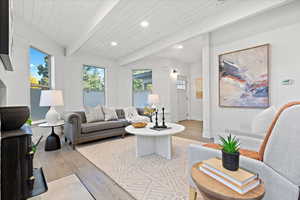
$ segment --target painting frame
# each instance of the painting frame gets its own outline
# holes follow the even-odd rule
[[[218,85],[219,107],[224,108],[243,108],[248,109],[246,108],[253,109],[264,109],[269,107],[270,105],[270,75],[270,49],[271,45],[268,43],[264,44],[251,47],[233,51],[228,52],[218,55],[218,80],[219,84]],[[226,105],[222,104],[221,93],[222,88],[221,83],[221,64],[223,59],[221,58],[223,57],[230,54],[234,54],[259,48],[263,48],[261,47],[266,48],[266,55],[265,59],[266,63],[266,73],[267,81],[266,79],[267,89],[267,100],[266,105],[260,106],[255,106],[251,105],[247,106],[235,105]]]

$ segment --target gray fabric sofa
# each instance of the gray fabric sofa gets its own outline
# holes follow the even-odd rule
[[[101,121],[97,122],[87,123],[85,113],[84,111],[67,112],[64,116],[65,122],[64,129],[65,141],[72,144],[73,149],[75,149],[75,145],[82,143],[115,136],[120,136],[125,137],[126,132],[125,131],[125,127],[131,124],[125,119],[125,114],[123,109],[115,109],[118,116],[118,120],[110,121]],[[137,110],[140,115],[144,115],[144,110],[139,108]]]

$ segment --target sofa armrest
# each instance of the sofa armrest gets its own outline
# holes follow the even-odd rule
[[[78,138],[80,136],[81,132],[81,124],[82,120],[80,115],[76,113],[66,113],[64,117],[65,121],[64,130],[65,137],[70,140],[73,144],[76,143],[76,138]]]

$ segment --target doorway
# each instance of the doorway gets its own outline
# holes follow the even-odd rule
[[[187,120],[188,118],[188,105],[187,88],[187,80],[186,76],[180,75],[178,75],[177,78],[176,86],[177,98],[177,120],[180,121]]]

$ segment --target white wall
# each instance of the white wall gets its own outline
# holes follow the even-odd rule
[[[190,65],[190,106],[190,119],[193,120],[202,120],[203,118],[203,99],[197,99],[196,96],[196,79],[200,77],[202,77],[202,66],[201,62],[197,62]]]
[[[211,126],[214,135],[227,128],[232,129],[236,129],[249,130],[252,118],[262,110],[258,109],[223,108],[219,108],[218,104],[219,99],[218,94],[218,55],[227,52],[268,43],[271,45],[270,60],[270,96],[271,104],[277,106],[292,100],[300,100],[300,68],[299,64],[300,26],[300,1],[295,3],[257,16],[226,27],[212,33],[211,60],[211,72],[210,76],[211,80]],[[281,81],[285,79],[294,79],[295,83],[291,86],[282,86]]]
[[[82,64],[93,65],[106,68],[106,92],[107,90],[106,101],[109,105],[115,106],[117,103],[117,96],[116,92],[117,84],[116,73],[113,69],[115,63],[112,61],[100,58],[97,56],[81,54],[82,55],[75,55],[71,57],[64,57],[64,48],[59,45],[54,41],[50,39],[31,26],[20,19],[16,19],[14,22],[14,35],[13,56],[12,60],[14,68],[14,72],[5,71],[1,65],[0,68],[0,79],[7,85],[7,105],[26,105],[30,106],[30,86],[29,79],[30,75],[29,60],[29,48],[32,46],[54,57],[54,75],[52,77],[55,89],[63,90],[65,106],[59,107],[56,109],[61,112],[65,110],[83,110],[82,82]]]
[[[146,58],[136,62],[123,66],[118,67],[118,103],[118,107],[123,107],[132,106],[132,69],[152,69],[152,77],[153,93],[160,95],[160,104],[166,108],[166,112],[170,113],[172,122],[177,120],[177,104],[176,89],[175,85],[177,80],[171,74],[172,70],[175,69],[177,70],[179,74],[187,76],[189,79],[189,66],[186,64],[173,59],[153,58]]]
[[[46,52],[51,55],[55,56],[55,76],[54,74],[56,88],[60,89],[64,89],[63,76],[63,72],[62,67],[64,66],[63,61],[63,48],[58,45],[46,37],[38,31],[28,25],[21,20],[15,18],[14,23],[13,48],[12,53],[13,51],[12,64],[13,62],[14,72],[4,71],[1,67],[0,72],[0,78],[3,80],[7,87],[7,105],[30,105],[30,92],[29,73],[30,75],[29,66],[29,50],[30,46],[34,46],[34,47]]]
[[[106,105],[111,106],[117,106],[117,100],[117,75],[118,71],[117,70],[116,65],[113,61],[86,54],[86,55],[80,54],[82,55],[75,55],[70,57],[66,57],[65,72],[65,111],[84,110],[83,101],[83,85],[82,83],[83,65],[90,65],[105,68],[105,89]]]

